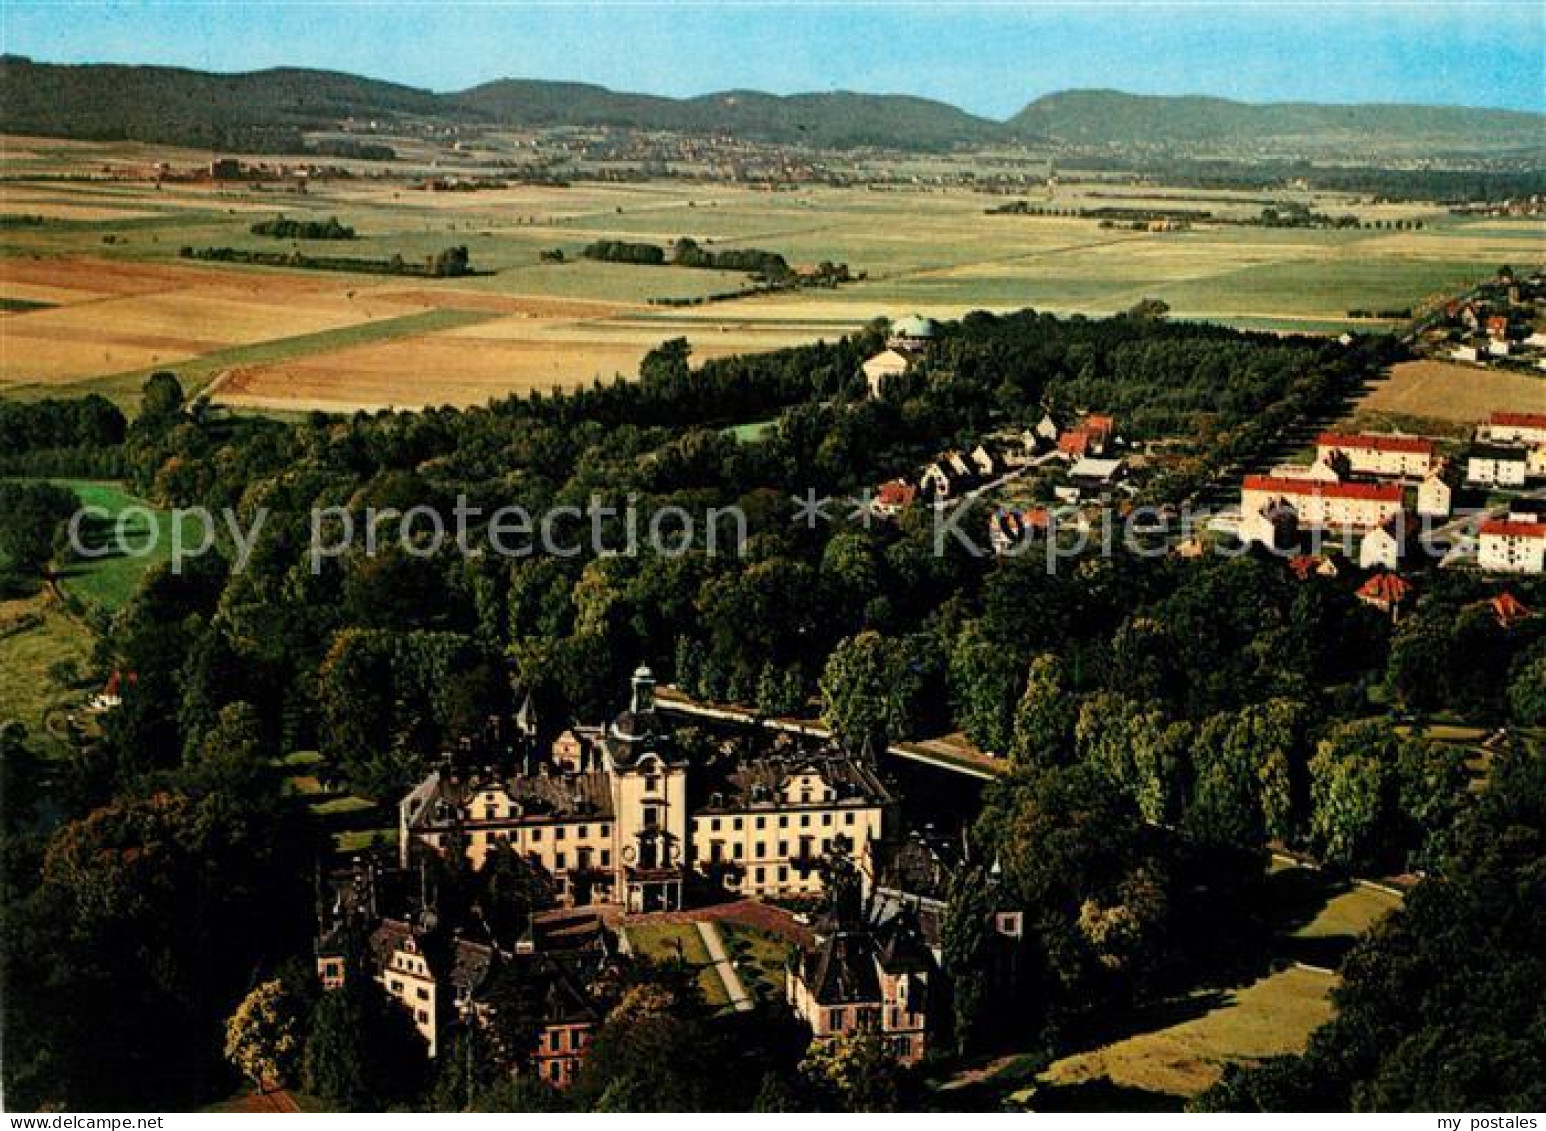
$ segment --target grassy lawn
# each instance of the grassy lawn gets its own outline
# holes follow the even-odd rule
[[[717,925],[725,947],[747,991],[762,1001],[781,1001],[784,991],[785,965],[793,949],[787,941],[771,933],[749,925],[731,920],[718,920]]]
[[[1057,1110],[1078,1093],[1115,1089],[1118,1094],[1143,1095],[1157,1103],[1193,1097],[1216,1081],[1227,1063],[1246,1063],[1303,1049],[1313,1031],[1333,1015],[1330,993],[1337,976],[1319,967],[1333,968],[1355,938],[1400,904],[1395,896],[1369,887],[1329,885],[1319,874],[1287,864],[1272,869],[1286,907],[1311,897],[1299,920],[1287,922],[1278,950],[1279,968],[1248,984],[1221,990],[1203,990],[1163,1003],[1130,1020],[1130,1035],[1056,1060],[1019,1096],[1040,1110]],[[1002,1084],[995,1076],[989,1086]]]
[[[147,570],[170,560],[173,529],[171,512],[154,507],[128,492],[121,483],[83,480],[55,480],[60,485],[74,490],[82,505],[102,508],[110,517],[83,524],[83,541],[94,550],[104,549],[112,551],[101,557],[77,560],[59,574],[59,585],[64,592],[87,605],[113,613],[127,602]],[[183,515],[178,535],[188,549],[201,544],[202,525]],[[133,553],[116,552],[114,526],[121,514],[130,508],[142,508],[146,513],[131,513],[124,521],[123,542]]]
[[[93,639],[91,632],[45,593],[34,597],[0,602],[0,718],[16,719],[25,725],[29,734],[41,738],[45,752],[62,755],[68,748],[62,728],[62,711],[79,709],[89,694],[84,687],[63,685],[49,671],[57,664],[72,662],[84,674],[89,668]]]
[[[727,1006],[730,1002],[729,994],[715,969],[697,928],[692,923],[646,923],[626,926],[624,930],[635,952],[660,961],[670,961],[680,958],[694,970],[705,1000],[711,1006]]]
[[[1248,986],[1223,994],[1201,993],[1174,1005],[1174,1010],[1193,1014],[1184,1020],[1057,1061],[1040,1078],[1055,1087],[1105,1080],[1118,1087],[1183,1096],[1196,1095],[1216,1081],[1226,1063],[1248,1061],[1302,1050],[1311,1032],[1333,1015],[1329,995],[1335,976],[1290,966]]]
[[[726,429],[726,433],[742,444],[757,442],[765,438],[777,425],[777,418],[772,418],[739,424]]]

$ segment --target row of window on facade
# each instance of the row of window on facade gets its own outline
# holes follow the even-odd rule
[[[694,860],[716,862],[724,861],[724,841],[711,841],[706,853],[702,844],[693,844]],[[811,837],[802,837],[799,843],[800,854],[808,858],[829,853],[833,846],[833,838],[822,838],[819,843],[819,850],[813,851],[816,841]],[[753,844],[753,858],[760,859],[768,857],[768,842],[758,841]],[[739,860],[744,858],[744,844],[732,841],[730,859]],[[790,853],[788,841],[778,841],[775,857],[788,857]]]
[[[722,830],[722,817],[708,818],[710,832],[718,832]],[[744,827],[744,817],[735,817],[730,819],[732,823],[731,827],[733,831],[742,831]],[[822,827],[830,827],[833,823],[834,814],[828,812],[820,814]],[[799,827],[804,828],[810,827],[811,814],[800,814]],[[779,816],[777,828],[784,829],[790,827],[788,814]],[[765,816],[756,816],[754,828],[759,830],[767,828]],[[846,812],[844,816],[844,824],[851,827],[855,822],[855,812]],[[703,819],[699,818],[700,824]]]

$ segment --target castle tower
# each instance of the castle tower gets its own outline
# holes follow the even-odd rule
[[[633,673],[630,708],[617,716],[608,727],[602,746],[613,785],[615,888],[630,911],[670,910],[680,908],[687,849],[687,765],[655,710],[655,678],[648,667],[642,666]]]

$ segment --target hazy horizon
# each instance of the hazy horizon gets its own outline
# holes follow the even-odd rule
[[[199,0],[131,5],[13,0],[0,9],[0,46],[40,62],[166,65],[229,73],[283,66],[336,70],[445,93],[504,78],[584,82],[630,92],[688,97],[737,88],[789,94],[839,90],[927,97],[1000,121],[1039,96],[1068,89],[1110,89],[1145,95],[1201,95],[1249,102],[1406,103],[1546,111],[1546,14],[1535,4],[1476,5],[1219,3],[932,4],[874,3],[589,4],[417,3],[261,3],[236,6]]]

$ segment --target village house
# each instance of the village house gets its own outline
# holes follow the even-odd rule
[[[1487,602],[1499,627],[1509,631],[1534,616],[1533,610],[1523,604],[1518,598],[1508,591],[1504,591]]]
[[[958,451],[951,451],[943,454],[921,472],[918,488],[937,502],[957,497],[978,484],[982,480],[976,465]]]
[[[1441,460],[1419,485],[1416,498],[1416,511],[1419,516],[1438,519],[1446,519],[1452,514],[1454,498],[1453,473],[1449,464]]]
[[[1333,556],[1318,554],[1299,554],[1291,557],[1288,562],[1288,567],[1299,581],[1308,581],[1311,577],[1336,578],[1341,572]]]
[[[1546,522],[1518,519],[1512,517],[1488,520],[1482,523],[1479,530],[1478,549],[1478,565],[1484,570],[1533,574],[1546,573]]]
[[[1360,601],[1373,607],[1394,619],[1398,617],[1400,609],[1407,603],[1412,594],[1412,585],[1400,576],[1392,573],[1377,573],[1366,581],[1357,591],[1356,596]]]
[[[1289,513],[1299,527],[1304,529],[1337,528],[1369,530],[1382,525],[1401,511],[1403,490],[1398,484],[1331,483],[1266,476],[1248,476],[1243,480],[1241,501],[1242,539],[1249,541],[1263,541],[1260,520]]]
[[[1495,444],[1475,444],[1467,454],[1466,478],[1469,483],[1503,487],[1522,487],[1526,484],[1529,459],[1526,448]]]
[[[1344,457],[1352,474],[1397,478],[1419,479],[1427,475],[1434,461],[1434,443],[1423,437],[1389,434],[1349,434],[1328,432],[1320,435],[1316,441],[1318,461],[1334,467],[1336,457]]]
[[[1088,414],[1077,428],[1070,429],[1060,434],[1057,440],[1058,451],[1070,460],[1102,456],[1115,442],[1115,419],[1108,415]]]
[[[1038,536],[1045,536],[1051,528],[1052,520],[1051,512],[1044,506],[1022,510],[1010,508],[999,508],[989,518],[989,540],[996,554],[1005,555],[1013,553],[1016,549]]]
[[[1069,485],[1077,489],[1080,498],[1087,495],[1098,496],[1108,491],[1125,477],[1126,465],[1122,459],[1085,457],[1078,460],[1069,468],[1067,480]]]
[[[1496,443],[1509,444],[1546,445],[1546,414],[1507,412],[1495,412],[1481,431],[1483,439]]]
[[[735,893],[773,898],[814,894],[822,889],[817,863],[827,852],[838,852],[867,874],[870,843],[886,834],[892,807],[891,795],[868,764],[831,745],[812,752],[790,747],[754,757],[720,759],[716,766],[691,766],[655,707],[653,675],[644,667],[634,673],[631,706],[605,727],[574,727],[558,736],[544,758],[528,734],[526,756],[516,765],[464,768],[448,760],[400,802],[399,843],[404,867],[415,843],[441,852],[460,851],[479,869],[494,845],[506,845],[553,879],[558,898],[566,904],[613,903],[635,912],[680,909],[688,880],[716,884]]]
[[[887,517],[893,517],[912,504],[919,490],[899,477],[881,484],[876,490],[872,503],[872,508],[877,514]]]
[[[1407,554],[1409,538],[1408,524],[1404,515],[1398,513],[1386,522],[1366,533],[1361,540],[1359,550],[1359,567],[1365,570],[1381,569],[1393,572],[1399,568]]]
[[[969,454],[969,458],[978,475],[985,480],[990,480],[1004,473],[1006,469],[1006,465],[1001,457],[985,444],[979,443]]]

